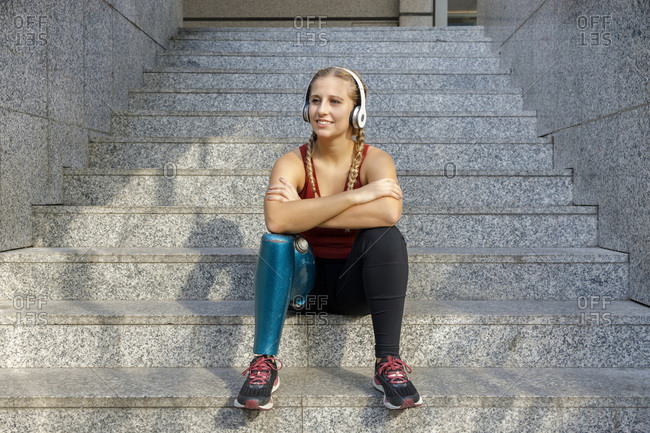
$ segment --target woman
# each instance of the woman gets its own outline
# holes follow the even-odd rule
[[[375,337],[375,371],[373,386],[384,393],[384,405],[392,410],[422,405],[422,399],[404,371],[411,369],[399,358],[399,342],[408,274],[408,259],[404,238],[395,225],[402,213],[402,192],[397,179],[393,160],[387,153],[364,142],[365,106],[366,89],[357,74],[349,69],[330,67],[318,71],[312,79],[307,91],[303,116],[314,129],[309,142],[281,156],[274,165],[264,203],[265,223],[271,233],[298,233],[310,241],[316,260],[316,283],[305,304],[311,306],[310,298],[317,299],[315,311],[351,315],[371,315]],[[255,356],[248,369],[249,374],[235,402],[235,407],[267,410],[273,406],[271,394],[279,385],[276,360],[272,355],[260,354]]]

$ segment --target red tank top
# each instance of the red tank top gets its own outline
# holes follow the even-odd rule
[[[351,229],[349,233],[345,233],[345,229],[316,227],[313,228],[298,234],[302,236],[308,241],[312,248],[315,257],[327,258],[346,259],[350,253],[352,245],[359,229]],[[315,198],[307,173],[307,164],[306,153],[309,142],[300,146],[303,163],[305,167],[305,184],[300,194],[301,199],[306,199]],[[316,172],[312,159],[313,174],[316,188],[320,195]],[[369,145],[365,143],[362,155],[359,171],[366,155]],[[362,187],[359,175],[353,186],[353,190]],[[347,176],[345,182],[340,191],[345,191],[347,184]]]

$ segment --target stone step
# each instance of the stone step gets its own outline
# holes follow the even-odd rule
[[[246,137],[257,136],[270,137],[303,136],[308,137],[312,130],[311,126],[302,120],[301,106],[292,111],[233,111],[229,112],[199,111],[111,110],[111,134],[137,136],[193,137],[200,136],[227,136]],[[433,111],[417,112],[373,111],[368,109],[368,116],[364,131],[365,136],[371,139],[376,136],[387,137],[424,137],[434,139],[468,137],[485,140],[494,137],[537,137],[536,113],[531,111],[515,111],[437,112]]]
[[[179,89],[170,88],[153,90],[141,89],[129,91],[129,110],[207,111],[254,111],[262,108],[274,111],[281,111],[289,107],[297,107],[301,110],[305,99],[305,89],[292,88],[282,89],[254,88],[209,89],[205,88]],[[434,109],[438,111],[458,111],[462,112],[488,110],[523,111],[523,99],[520,91],[460,89],[456,90],[434,90],[406,93],[400,90],[377,90],[368,88],[367,107],[383,111],[425,111]]]
[[[258,249],[262,234],[267,233],[262,206],[234,207],[197,207],[83,206],[33,205],[33,246],[47,247],[241,247]],[[497,207],[422,207],[405,205],[401,219],[396,225],[403,234],[409,247],[593,247],[597,245],[597,206]]]
[[[56,301],[21,303],[0,300],[0,331],[3,343],[0,349],[0,368],[49,367],[247,367],[253,353],[254,329],[254,301],[166,301],[156,300],[134,301]],[[405,301],[399,354],[413,367],[599,367],[650,368],[650,308],[632,301],[614,300],[583,305],[576,301],[418,301]],[[283,329],[278,354],[288,365],[303,367],[358,367],[367,365],[374,354],[374,338],[371,315],[353,316],[325,313],[308,315],[290,311],[287,315]]]
[[[178,169],[219,169],[271,167],[280,156],[305,143],[308,136],[276,139],[225,137],[185,138],[179,137],[162,137],[96,136],[89,139],[88,167],[121,168],[161,168],[174,166]],[[390,154],[398,170],[407,169],[420,170],[443,167],[471,170],[547,170],[552,168],[552,144],[538,139],[477,139],[434,141],[412,138],[388,139],[376,138],[365,142],[385,151]]]
[[[227,41],[216,39],[172,39],[169,43],[167,50],[184,51],[254,52],[273,53],[295,53],[362,52],[366,54],[373,54],[410,53],[414,55],[444,57],[467,56],[493,56],[489,40],[478,41],[470,40],[460,41],[452,40],[429,41],[423,40],[416,41],[410,40],[379,40],[363,41],[347,38],[343,39],[338,36],[324,33],[313,34],[299,33],[282,40],[247,40]]]
[[[407,425],[409,431],[458,432],[472,431],[513,433],[532,432],[576,433],[648,431],[648,409],[650,405],[650,368],[472,368],[462,367],[436,368],[420,367],[407,374],[422,397],[422,406],[394,413],[383,406],[383,394],[371,385],[373,373],[371,359],[361,367],[299,367],[284,364],[279,372],[280,386],[273,394],[273,409],[264,413],[241,411],[232,407],[243,382],[242,368],[70,368],[26,369],[16,368],[0,370],[0,429],[8,433],[58,431],[87,431],[93,425],[93,432],[161,431],[190,433],[213,431],[350,432],[404,431]]]
[[[262,204],[268,183],[271,169],[177,169],[168,163],[164,169],[63,168],[63,190],[64,204],[68,205],[209,206],[245,206]],[[448,170],[398,170],[397,174],[404,197],[404,206],[416,203],[422,206],[525,206],[572,205],[572,170],[519,171],[479,171],[455,170],[452,162]]]
[[[259,248],[250,248],[29,248],[0,252],[0,299],[6,300],[29,296],[41,297],[47,300],[147,300],[205,299],[212,300],[254,300],[254,276]],[[603,299],[626,299],[628,282],[628,254],[596,248],[423,248],[409,247],[409,272],[407,299],[452,300],[505,300],[528,299],[569,300],[586,302],[597,296]]]
[[[155,89],[172,87],[177,89],[188,88],[244,88],[253,85],[258,88],[292,88],[303,85],[305,91],[316,70],[302,67],[288,69],[286,67],[266,69],[185,68],[179,67],[159,67],[145,68],[143,76],[143,88]],[[509,74],[480,72],[476,73],[461,72],[456,74],[448,74],[423,70],[415,72],[388,72],[375,68],[360,68],[356,69],[368,89],[385,90],[392,89],[406,92],[419,91],[466,89],[492,89],[509,90],[513,88]]]
[[[443,57],[418,57],[411,53],[401,53],[379,54],[366,53],[362,56],[354,56],[348,51],[320,53],[315,52],[295,53],[282,52],[276,53],[209,51],[159,50],[156,54],[156,65],[166,67],[231,68],[251,69],[266,68],[312,68],[312,75],[316,70],[334,65],[343,66],[354,70],[368,68],[379,68],[387,72],[416,72],[422,70],[449,73],[468,73],[505,72],[500,65],[498,56],[475,57],[471,56]],[[399,65],[401,69],[395,69],[386,65]]]
[[[492,41],[486,36],[483,26],[441,27],[390,27],[384,26],[362,27],[328,27],[323,23],[319,26],[318,22],[307,22],[306,16],[303,21],[292,27],[265,28],[251,27],[191,28],[187,27],[179,28],[178,34],[170,39],[175,40],[189,40],[194,39],[203,40],[242,41],[250,40],[263,41],[276,41],[296,39],[299,34],[303,40],[313,36],[317,41],[319,37],[330,37],[334,40],[357,41],[475,41]]]

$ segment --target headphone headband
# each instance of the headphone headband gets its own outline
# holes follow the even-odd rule
[[[355,79],[360,95],[360,107],[362,107],[364,114],[364,122],[363,122],[365,125],[365,95],[363,87],[363,85],[360,79],[355,73],[350,70],[346,68],[341,67],[337,67],[337,68],[342,69],[348,72]]]
[[[363,128],[365,125],[367,117],[366,115],[365,96],[362,83],[359,77],[352,71],[346,68],[336,66],[336,68],[346,70],[354,79],[360,92],[360,105],[355,107],[351,113],[350,122],[355,128]],[[305,101],[303,107],[303,117],[304,121],[309,122],[309,89],[308,87],[305,97]]]

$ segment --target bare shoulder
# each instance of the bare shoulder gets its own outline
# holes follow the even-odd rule
[[[364,161],[361,167],[361,171],[362,185],[384,177],[392,177],[396,175],[394,162],[390,154],[379,148],[369,145]]]
[[[304,170],[304,166],[299,148],[295,148],[279,157],[274,164],[270,179],[270,184],[279,184],[279,177],[283,177],[296,187],[297,191],[301,191],[304,185],[304,178],[305,174]]]
[[[302,157],[299,146],[286,153],[282,156],[286,156],[302,164]],[[288,156],[290,155],[294,155],[296,157],[295,158]]]
[[[367,149],[365,160],[368,160],[369,157],[371,161],[374,160],[379,160],[388,158],[388,159],[392,160],[392,157],[388,153],[383,150],[378,148],[371,145],[369,145],[368,150]]]

